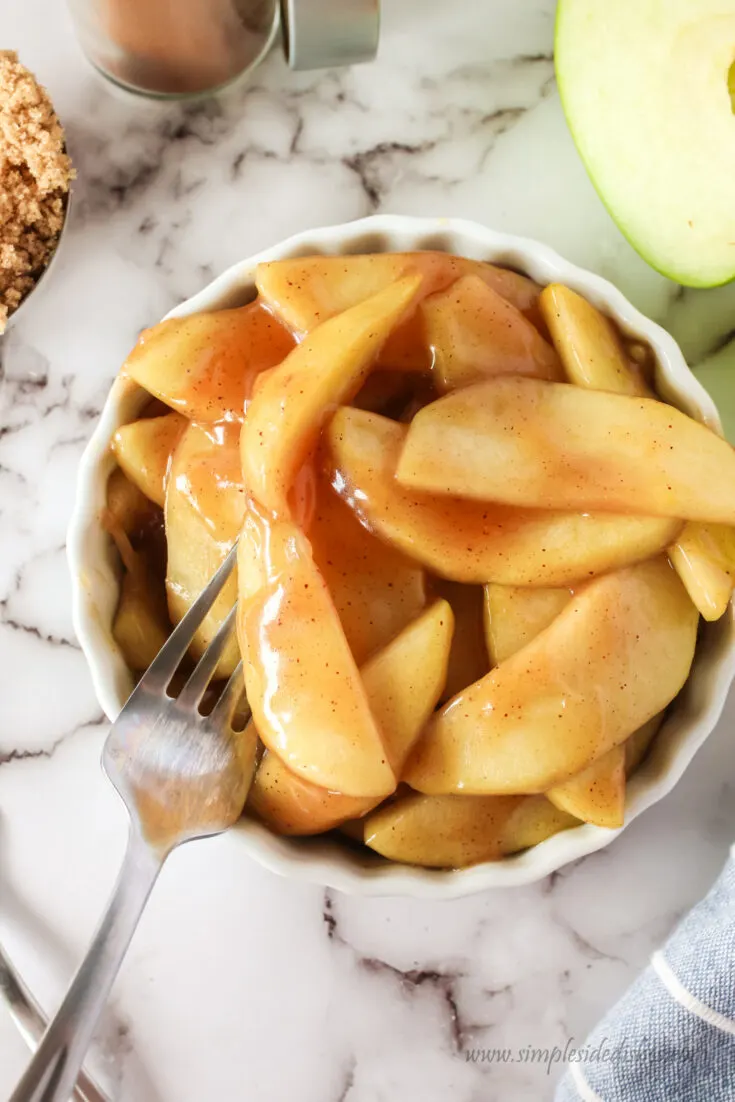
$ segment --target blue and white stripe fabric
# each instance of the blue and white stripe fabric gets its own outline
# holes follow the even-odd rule
[[[556,1094],[554,1102],[735,1102],[735,862],[732,851],[726,867],[707,897],[686,916],[664,948],[655,953],[648,968],[590,1035],[580,1052],[593,1057],[570,1064]]]

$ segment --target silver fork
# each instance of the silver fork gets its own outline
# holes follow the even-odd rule
[[[35,1052],[47,1027],[46,1019],[41,1009],[17,972],[1,945],[0,947],[0,993],[6,1002],[8,1011],[21,1036],[31,1051]],[[72,1096],[76,1102],[110,1102],[109,1098],[87,1073],[81,1069]]]
[[[208,716],[200,714],[199,707],[234,625],[234,607],[175,699],[166,691],[196,631],[231,573],[237,552],[234,546],[221,567],[174,631],[133,692],[110,731],[103,752],[103,766],[126,805],[131,820],[128,845],[115,889],[87,954],[29,1066],[9,1102],[68,1102],[97,1022],[156,878],[172,849],[186,841],[219,833],[234,823],[242,811],[252,775],[254,752],[249,735],[233,729],[233,719],[244,690],[241,663],[231,676]]]

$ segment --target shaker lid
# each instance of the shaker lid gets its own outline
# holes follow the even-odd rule
[[[306,70],[350,65],[371,60],[375,57],[379,41],[380,0],[281,0],[284,47],[289,67],[296,70]]]

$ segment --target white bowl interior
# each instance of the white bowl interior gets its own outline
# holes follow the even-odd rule
[[[672,337],[640,313],[607,280],[572,265],[541,243],[500,233],[464,220],[378,216],[351,223],[302,233],[227,270],[196,295],[169,313],[168,318],[244,304],[254,296],[254,270],[261,261],[308,255],[437,249],[518,269],[540,283],[563,282],[612,316],[627,335],[648,341],[656,356],[656,386],[663,398],[719,431],[720,423],[714,403],[690,371]],[[588,825],[567,830],[516,856],[459,870],[429,870],[390,863],[368,851],[328,837],[293,839],[277,836],[255,821],[243,819],[234,830],[244,853],[275,872],[356,894],[450,899],[488,888],[527,884],[610,843],[621,832]],[[76,505],[69,532],[68,551],[72,581],[75,630],[89,665],[98,699],[109,719],[115,719],[132,687],[132,678],[110,633],[120,587],[117,554],[99,519],[105,506],[106,482],[115,464],[108,447],[115,429],[135,418],[148,397],[145,391],[117,380],[80,464]],[[626,825],[672,789],[720,716],[735,669],[735,624],[731,610],[717,623],[703,626],[691,678],[672,707],[647,759],[631,780],[627,793]]]

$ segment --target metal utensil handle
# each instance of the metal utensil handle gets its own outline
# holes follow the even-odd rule
[[[125,856],[112,897],[88,951],[55,1017],[51,1022],[35,1055],[8,1102],[68,1102],[95,1028],[165,856],[152,851],[136,831],[131,831]]]
[[[46,1029],[47,1022],[35,999],[0,948],[0,992],[5,999],[8,1011],[20,1034],[33,1054],[35,1053]],[[79,1074],[73,1096],[75,1102],[110,1102],[104,1093],[82,1069]]]
[[[6,1002],[8,1011],[28,1047],[35,1052],[46,1028],[47,1023],[39,1007],[28,990],[14,971],[0,950],[0,990]]]

